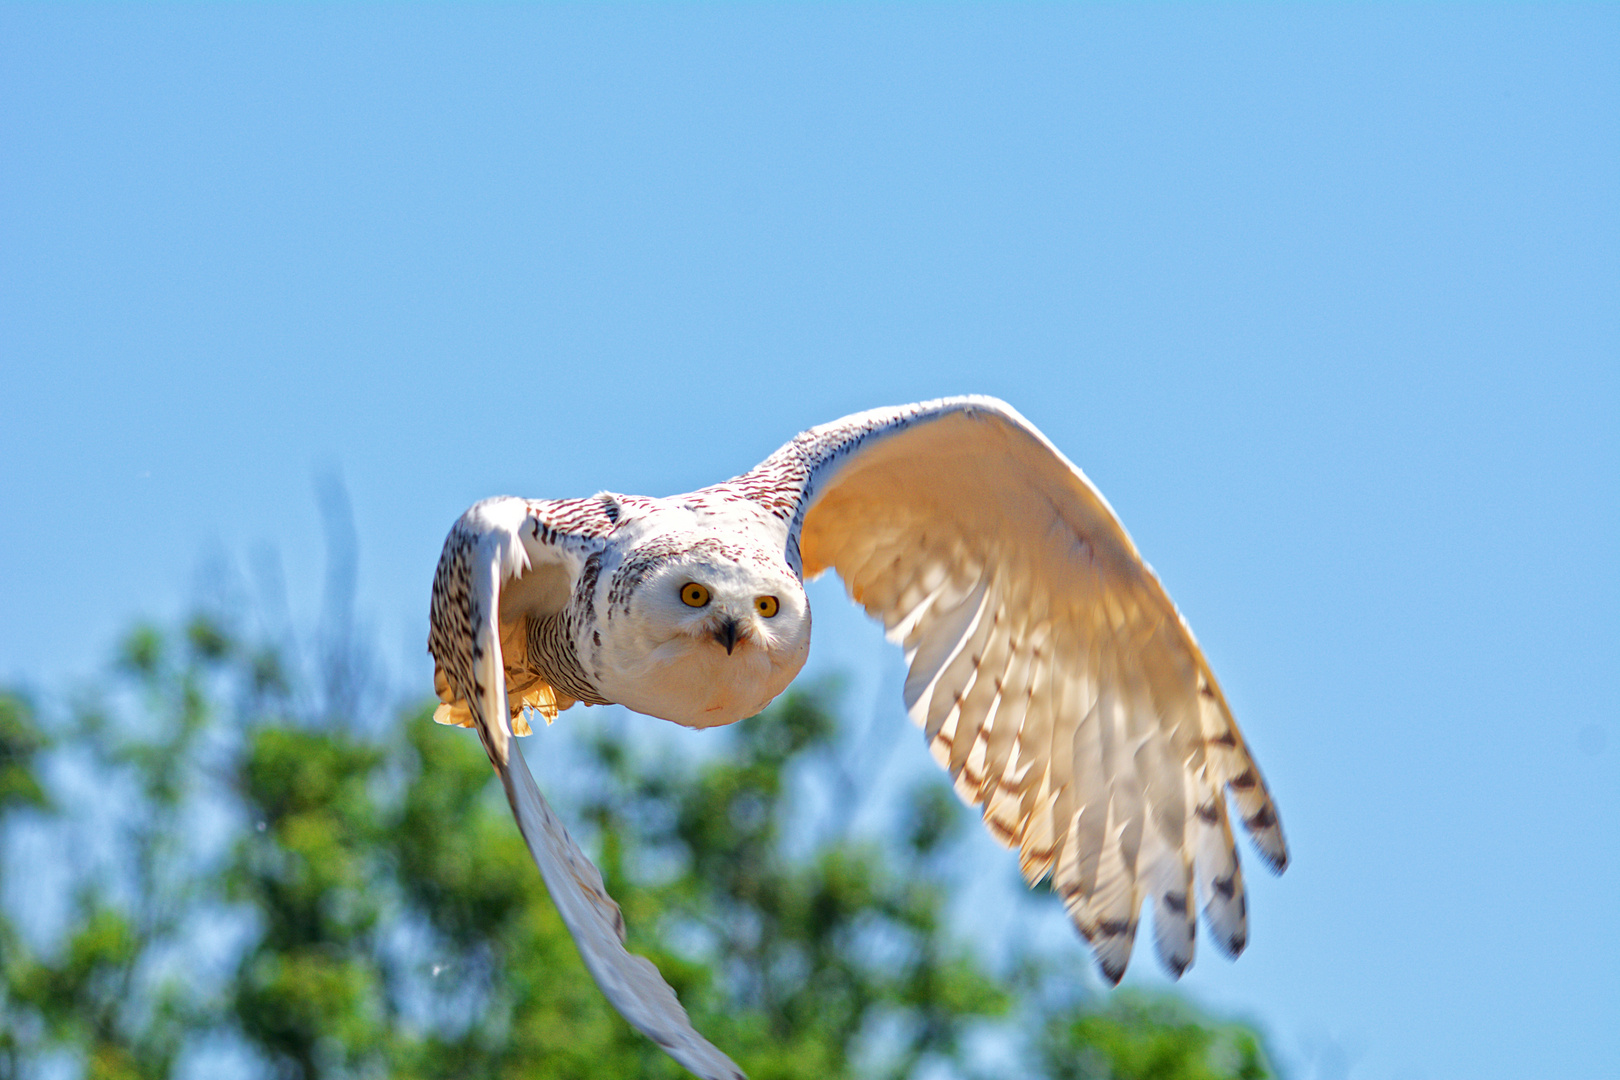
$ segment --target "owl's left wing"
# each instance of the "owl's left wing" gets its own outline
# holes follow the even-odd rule
[[[696,1031],[674,993],[649,959],[627,952],[621,908],[608,895],[600,873],[572,839],[536,785],[509,724],[508,673],[503,662],[502,606],[542,612],[555,603],[557,589],[571,590],[573,579],[590,552],[600,549],[606,529],[592,517],[591,500],[553,503],[499,497],[476,504],[457,522],[445,544],[433,586],[429,642],[443,682],[444,709],[464,709],[502,783],[518,825],[549,892],[587,967],[608,1001],[633,1025],[688,1069],[707,1080],[744,1080],[740,1068]]]
[[[624,948],[625,927],[619,906],[607,893],[599,871],[575,843],[537,787],[516,740],[510,740],[510,762],[494,762],[520,830],[559,913],[575,941],[583,961],[606,998],[625,1019],[686,1068],[706,1080],[747,1080],[739,1066],[696,1031],[674,992],[651,961]]]
[[[835,568],[853,597],[903,646],[909,664],[904,702],[965,802],[983,807],[984,822],[997,841],[1019,850],[1022,870],[1032,884],[1049,875],[1108,979],[1117,982],[1127,966],[1144,895],[1153,897],[1156,946],[1163,963],[1177,977],[1193,961],[1196,889],[1215,940],[1234,956],[1247,941],[1245,894],[1227,812],[1228,793],[1266,863],[1280,872],[1288,857],[1276,811],[1208,663],[1183,619],[1100,493],[1033,425],[1004,403],[988,398],[956,398],[859,414],[809,430],[729,486],[787,521],[790,561],[801,560],[806,577]]]

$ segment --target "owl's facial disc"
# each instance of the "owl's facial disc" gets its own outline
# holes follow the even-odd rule
[[[708,564],[683,566],[668,575],[673,579],[689,576],[675,591],[685,611],[666,603],[652,605],[668,613],[668,622],[676,633],[718,646],[729,657],[750,646],[770,650],[795,636],[796,623],[802,622],[806,609],[801,588],[784,570],[775,573],[772,568]],[[661,587],[660,583],[649,583],[655,594]],[[785,605],[777,593],[788,595]]]
[[[649,616],[676,634],[720,647],[729,657],[750,646],[770,650],[794,639],[807,611],[801,586],[784,563],[768,553],[742,549],[716,550],[700,541],[684,556],[670,561],[642,582]]]
[[[604,634],[597,682],[607,696],[632,708],[694,727],[728,723],[759,711],[788,685],[808,656],[811,614],[801,585],[778,552],[701,537],[674,557],[667,556],[635,585],[629,608]]]

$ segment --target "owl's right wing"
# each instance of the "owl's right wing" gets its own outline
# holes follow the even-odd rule
[[[478,503],[457,521],[446,542],[433,585],[429,647],[437,666],[436,682],[442,702],[437,720],[474,727],[502,783],[516,821],[549,892],[590,973],[610,1003],[633,1025],[688,1069],[707,1080],[743,1080],[737,1065],[696,1032],[675,994],[649,960],[625,950],[622,912],[606,891],[601,875],[568,833],[536,785],[515,739],[508,683],[514,672],[503,660],[503,639],[515,648],[523,638],[511,630],[530,617],[552,614],[564,605],[588,559],[604,548],[613,523],[602,500],[536,501],[499,497]]]
[[[1281,871],[1289,855],[1275,807],[1206,658],[1179,612],[1101,494],[1033,425],[1002,401],[971,396],[860,413],[807,431],[727,487],[787,522],[788,559],[800,558],[806,577],[834,568],[853,597],[903,646],[910,667],[904,702],[964,801],[983,808],[983,820],[996,840],[1019,851],[1022,870],[1032,884],[1049,875],[1109,981],[1118,982],[1128,962],[1144,897],[1152,896],[1157,952],[1177,976],[1193,961],[1196,890],[1216,941],[1234,955],[1247,940],[1246,901],[1228,815],[1228,794],[1268,866]]]

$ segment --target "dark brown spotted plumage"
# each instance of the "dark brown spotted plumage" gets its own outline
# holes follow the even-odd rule
[[[436,571],[431,598],[429,649],[436,661],[440,696],[464,697],[472,693],[475,682],[474,671],[475,627],[477,620],[471,577],[472,567],[471,554],[476,539],[469,533],[457,527],[447,540]]]
[[[528,620],[528,667],[558,693],[585,704],[602,705],[610,703],[592,682],[580,662],[574,642],[574,630],[570,608],[552,615]]]
[[[477,678],[477,663],[483,654],[477,630],[486,617],[473,582],[481,534],[465,516],[448,536],[436,570],[430,604],[429,651],[436,663],[435,685],[441,700],[467,718],[453,721],[471,723],[485,689]],[[528,502],[521,528],[534,542],[575,552],[588,563],[612,531],[616,517],[608,511],[618,503],[597,498]],[[535,692],[535,675],[566,698],[603,704],[578,664],[573,648],[561,648],[554,635],[567,627],[542,627],[525,624],[524,642],[544,646],[531,666],[527,652],[505,658],[508,689]]]

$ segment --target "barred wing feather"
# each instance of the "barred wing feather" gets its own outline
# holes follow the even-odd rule
[[[965,802],[979,807],[994,838],[1018,850],[1022,871],[1032,885],[1048,875],[1108,980],[1117,982],[1126,968],[1144,899],[1152,898],[1156,952],[1178,977],[1193,960],[1196,892],[1212,935],[1232,955],[1248,938],[1242,880],[1227,814],[1228,795],[1265,861],[1276,872],[1287,864],[1287,847],[1271,797],[1193,634],[1107,503],[1084,475],[1016,411],[992,398],[959,398],[860,414],[804,433],[755,471],[798,481],[799,546],[806,576],[835,568],[852,596],[902,645],[909,665],[904,704]]]

